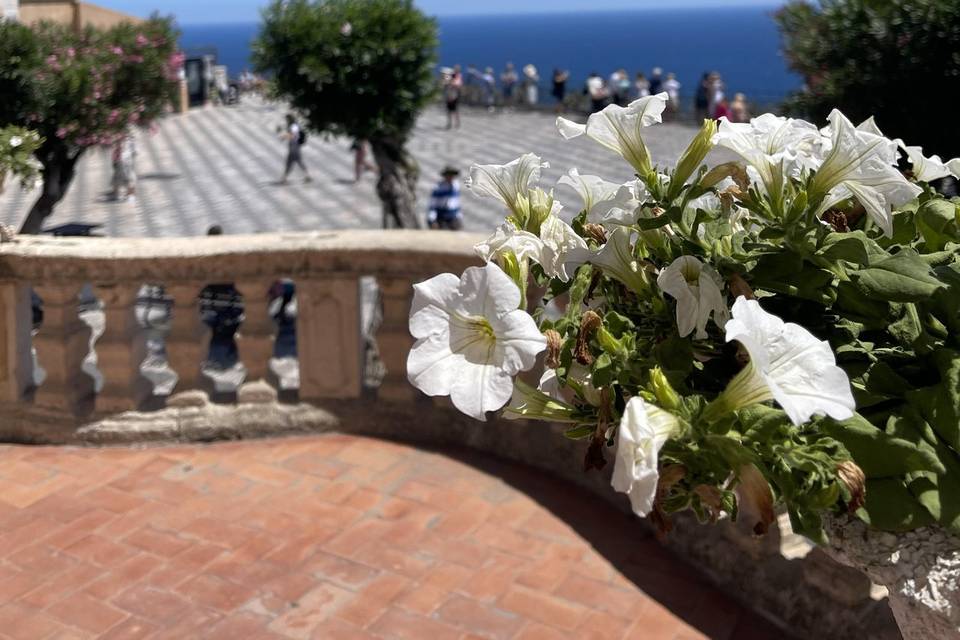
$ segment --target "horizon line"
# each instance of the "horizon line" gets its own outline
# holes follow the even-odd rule
[[[710,9],[714,10],[733,9],[774,9],[779,8],[785,3],[771,0],[767,3],[755,3],[748,0],[735,1],[721,6],[710,4],[696,3],[676,5],[671,7],[655,6],[624,8],[574,10],[565,9],[553,11],[535,10],[522,10],[514,12],[495,11],[491,12],[447,12],[426,14],[433,18],[488,18],[495,17],[577,15],[640,13],[680,11]],[[246,25],[259,23],[259,19],[243,19],[208,21],[204,20],[184,22],[177,21],[178,26],[205,26]]]

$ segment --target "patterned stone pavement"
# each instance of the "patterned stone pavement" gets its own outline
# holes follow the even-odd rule
[[[302,184],[296,169],[290,186],[278,185],[286,150],[276,133],[285,112],[281,105],[273,105],[251,98],[239,106],[199,109],[164,119],[155,134],[139,133],[137,166],[140,180],[136,202],[116,203],[107,200],[111,173],[109,150],[91,150],[81,162],[74,185],[47,224],[48,228],[70,223],[103,224],[100,233],[112,236],[178,236],[203,234],[211,224],[221,224],[227,233],[338,228],[379,228],[382,218],[371,173],[354,185],[350,140],[311,136],[303,152],[315,182]],[[588,139],[562,140],[556,132],[553,115],[545,113],[488,114],[482,111],[465,111],[462,130],[445,131],[445,117],[440,108],[429,108],[420,119],[413,136],[410,148],[422,167],[418,200],[424,208],[441,168],[449,163],[466,171],[472,163],[505,163],[526,152],[536,152],[552,165],[544,174],[543,185],[549,187],[572,167],[622,182],[633,176],[628,164]],[[646,138],[655,162],[672,165],[696,131],[683,124],[665,124],[649,128]],[[491,201],[465,196],[466,230],[490,231],[505,215]],[[18,227],[37,196],[12,186],[0,199],[0,221]],[[568,187],[559,187],[558,194],[573,207],[578,199]]]
[[[15,640],[117,639],[335,639],[358,638],[456,640],[498,639],[598,639],[689,640],[703,638],[748,640],[783,636],[713,588],[647,537],[637,522],[578,490],[556,484],[534,471],[461,451],[430,452],[384,441],[331,434],[301,438],[140,449],[94,449],[0,446],[0,638]]]

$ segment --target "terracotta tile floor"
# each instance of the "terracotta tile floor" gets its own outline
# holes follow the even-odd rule
[[[389,442],[338,435],[143,449],[90,449],[0,446],[0,637],[21,640],[84,638],[338,639],[342,638],[507,639],[598,638],[662,639],[783,637],[772,628],[711,587],[646,536],[636,522],[573,488],[554,483],[533,471],[466,452],[429,452]]]

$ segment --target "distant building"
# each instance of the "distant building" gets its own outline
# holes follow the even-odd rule
[[[5,14],[26,24],[31,24],[44,20],[48,20],[71,26],[78,31],[88,25],[103,28],[111,27],[122,22],[141,22],[140,18],[77,0],[18,0],[0,0]]]

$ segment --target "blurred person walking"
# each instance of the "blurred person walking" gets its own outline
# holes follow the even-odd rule
[[[566,94],[566,84],[569,77],[569,72],[556,67],[553,72],[552,83],[552,95],[556,101],[555,111],[559,114],[564,112],[565,108],[564,102]]]
[[[432,229],[458,230],[462,229],[461,196],[460,184],[458,178],[460,171],[452,166],[446,166],[441,173],[441,180],[432,193],[427,218],[428,227]]]
[[[650,85],[649,88],[651,95],[656,95],[662,92],[662,69],[659,67],[654,67],[649,80]]]
[[[734,98],[729,107],[729,121],[737,123],[744,123],[750,120],[749,106],[745,96],[743,93],[736,93]]]
[[[718,111],[718,107],[722,101],[725,109],[727,106],[724,91],[725,86],[721,76],[718,72],[711,72],[708,81],[708,93],[709,105],[708,109],[711,117],[715,119],[719,118]]]
[[[459,102],[462,94],[463,84],[463,77],[459,65],[455,65],[450,74],[444,76],[443,85],[443,91],[446,104],[447,116],[447,121],[446,130],[452,129],[455,123],[456,128],[460,129],[460,118],[458,110]]]
[[[524,77],[524,92],[525,102],[527,106],[532,107],[536,106],[539,101],[539,83],[540,79],[536,67],[532,64],[527,64],[523,69]]]
[[[630,102],[631,84],[626,70],[621,68],[611,75],[611,83],[610,87],[613,94],[613,99],[616,104],[620,106],[625,106]]]
[[[135,198],[137,181],[135,162],[136,163],[137,150],[133,134],[128,132],[122,139],[115,143],[112,152],[112,165],[113,169],[111,198],[116,201],[124,200],[134,202]],[[121,190],[123,194],[121,199]]]
[[[704,72],[696,91],[694,103],[694,110],[696,121],[699,124],[710,115],[710,73]]]
[[[307,168],[304,163],[302,157],[302,147],[306,142],[306,134],[296,120],[293,114],[286,114],[286,129],[280,134],[280,138],[287,142],[288,150],[283,177],[279,183],[283,185],[287,184],[288,178],[295,164],[300,167],[305,176],[304,181],[310,183],[312,179]]]
[[[503,96],[503,101],[505,106],[514,106],[516,99],[516,90],[519,78],[512,62],[507,62],[504,70],[500,76],[501,87]]]
[[[677,81],[674,73],[668,73],[666,79],[663,83],[663,89],[668,95],[668,102],[666,112],[669,119],[675,119],[679,112],[680,104],[680,94],[681,84]]]
[[[609,93],[600,75],[594,71],[590,75],[586,80],[584,92],[589,96],[591,103],[591,113],[596,113],[603,109],[609,96]]]
[[[365,171],[376,172],[376,166],[367,160],[366,141],[362,139],[356,139],[350,147],[354,154],[355,182],[359,182],[362,176]]]
[[[484,104],[489,112],[493,112],[495,108],[496,96],[496,80],[493,68],[488,66],[480,77]]]
[[[634,89],[636,98],[642,98],[650,95],[649,82],[646,78],[643,72],[637,72],[634,83]]]

